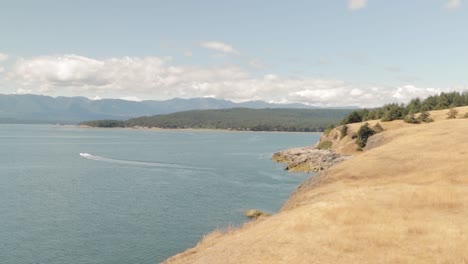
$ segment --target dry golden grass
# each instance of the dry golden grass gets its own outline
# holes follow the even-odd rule
[[[306,182],[293,195],[278,214],[252,222],[238,229],[223,233],[217,232],[207,237],[194,248],[172,258],[166,263],[378,263],[468,263],[468,119],[444,120],[447,110],[432,113],[435,123],[411,125],[400,122],[381,123],[386,130],[381,136],[380,144],[369,150],[322,173],[319,180]],[[461,115],[468,111],[467,107],[458,110]]]

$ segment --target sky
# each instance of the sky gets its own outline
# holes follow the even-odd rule
[[[236,101],[261,100],[280,103],[296,102],[319,106],[348,106],[371,107],[393,102],[406,102],[415,97],[423,97],[446,91],[463,91],[468,89],[468,1],[462,0],[319,0],[274,1],[238,0],[234,1],[214,0],[172,1],[142,0],[125,1],[85,0],[78,1],[64,0],[0,0],[0,94],[40,94],[54,96],[85,96],[92,99],[109,98],[121,98],[129,100],[161,100],[173,98],[211,97]]]

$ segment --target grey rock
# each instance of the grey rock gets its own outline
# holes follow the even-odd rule
[[[316,172],[324,170],[329,168],[339,163],[352,157],[351,155],[346,155],[337,153],[332,150],[321,150],[314,147],[305,147],[301,148],[294,148],[281,151],[274,154],[272,158],[274,161],[286,163],[287,165],[286,170],[296,171],[311,172]]]

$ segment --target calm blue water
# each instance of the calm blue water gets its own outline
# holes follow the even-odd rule
[[[108,263],[157,263],[176,253],[195,245],[202,235],[214,229],[240,224],[248,220],[243,215],[244,209],[255,208],[270,212],[277,211],[297,185],[305,179],[306,175],[286,173],[281,166],[269,160],[273,152],[290,147],[310,145],[318,140],[319,134],[291,133],[162,132],[135,130],[105,130],[70,127],[34,125],[0,125],[0,263],[11,264],[45,263],[49,264]]]

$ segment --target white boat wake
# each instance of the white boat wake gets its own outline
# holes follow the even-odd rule
[[[80,156],[87,159],[97,161],[112,163],[127,165],[140,166],[154,167],[165,168],[181,169],[190,170],[212,170],[214,169],[208,168],[196,167],[170,163],[152,162],[139,161],[123,160],[108,158],[100,156],[93,155],[88,153],[79,153]]]

